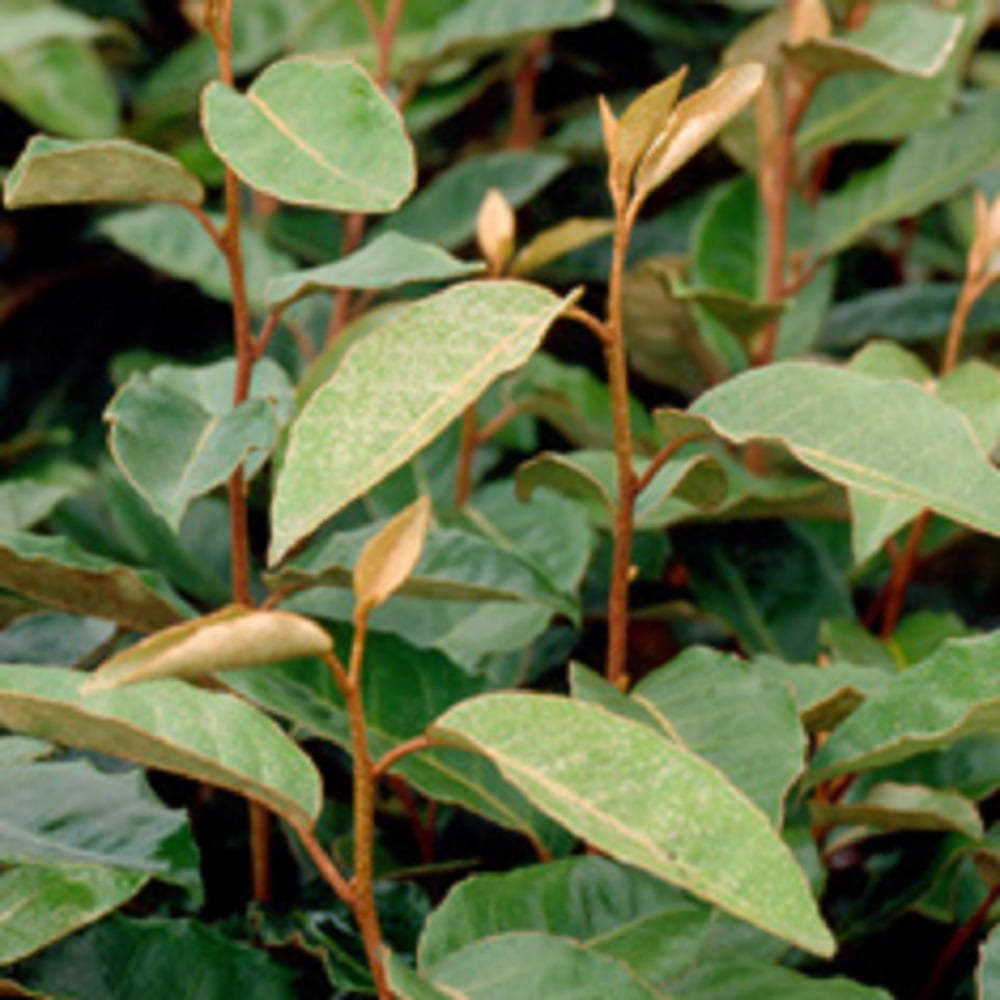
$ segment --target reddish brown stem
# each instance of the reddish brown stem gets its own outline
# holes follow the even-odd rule
[[[515,77],[513,87],[513,105],[511,127],[507,145],[511,150],[527,150],[534,146],[540,131],[535,108],[538,82],[543,58],[548,46],[548,36],[540,36],[528,42],[525,48],[524,55]]]
[[[577,306],[572,306],[563,313],[567,318],[572,319],[584,326],[594,334],[603,345],[611,344],[612,336],[607,324],[586,310]]]
[[[466,504],[471,494],[472,478],[472,468],[479,437],[477,430],[476,405],[471,405],[465,411],[462,418],[461,434],[454,494],[454,502],[456,507],[461,507]]]
[[[351,316],[352,290],[348,288],[340,288],[337,293],[326,339],[326,345],[332,344],[348,322]],[[352,213],[344,218],[344,228],[341,245],[341,256],[346,256],[355,250],[360,244],[364,234],[365,216],[360,213]]]
[[[683,447],[687,444],[705,437],[706,435],[698,433],[692,433],[676,439],[663,447],[656,453],[643,473],[639,476],[635,487],[635,491],[637,496],[645,490],[665,464]]]
[[[930,521],[931,514],[930,510],[923,510],[911,528],[899,558],[895,561],[886,595],[882,619],[881,636],[886,639],[893,634],[896,628],[909,584],[915,567],[920,547]]]
[[[349,906],[354,906],[355,892],[319,843],[312,831],[304,826],[292,824],[294,831],[324,879],[328,883],[339,898]]]
[[[434,850],[434,830],[436,815],[436,802],[429,802],[426,821],[421,817],[415,797],[406,782],[400,777],[389,775],[390,786],[402,805],[410,823],[411,830],[418,847],[422,861],[427,864],[433,862]]]
[[[412,753],[431,748],[433,744],[429,737],[421,735],[403,742],[387,752],[372,765],[372,776],[375,781],[385,775],[387,771],[401,760]]]

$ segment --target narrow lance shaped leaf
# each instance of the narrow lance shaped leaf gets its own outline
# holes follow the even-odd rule
[[[567,254],[612,233],[614,228],[614,220],[597,218],[570,218],[538,234],[518,252],[511,265],[511,273],[516,276],[523,276],[539,270],[546,265]]]
[[[771,933],[819,955],[833,954],[834,942],[818,912],[803,873],[765,816],[712,766],[642,724],[591,705],[547,695],[493,694],[467,700],[443,715],[428,731],[433,738],[484,753],[535,805],[604,852],[680,886]]]
[[[354,572],[354,589],[357,601],[355,620],[366,618],[369,613],[385,601],[404,584],[414,570],[421,556],[430,522],[431,508],[429,497],[424,496],[390,520],[363,548]]]
[[[218,82],[210,84],[203,93],[202,115],[205,134],[213,149],[247,184],[288,202],[340,211],[386,212],[398,207],[415,185],[414,153],[397,110],[361,68],[351,62],[325,62],[298,56],[272,64],[257,78],[245,96]]]
[[[332,649],[332,641],[325,631],[309,619],[289,612],[253,610],[238,606],[231,606],[201,618],[163,630],[106,660],[83,686],[82,692],[89,694],[151,679],[168,677],[193,679],[220,671],[322,654]]]
[[[708,86],[681,101],[674,109],[664,129],[650,146],[638,166],[635,184],[637,198],[644,199],[698,152],[734,117],[747,105],[761,87],[765,77],[764,67],[756,63],[746,63],[726,69]]]
[[[75,141],[36,135],[31,139],[6,178],[4,186],[4,204],[9,209],[75,203],[168,201],[197,205],[204,200],[204,190],[200,181],[177,161],[162,153],[126,139]]]
[[[520,282],[496,281],[460,285],[424,300],[398,314],[351,348],[332,378],[315,392],[293,425],[272,508],[272,563],[339,509],[387,476],[437,435],[502,374],[523,364],[537,347],[546,329],[567,305],[540,287]]]
[[[623,190],[628,190],[634,170],[651,145],[667,125],[670,114],[674,107],[687,74],[686,65],[666,79],[648,89],[629,105],[619,122],[616,130],[617,164],[618,182]]]

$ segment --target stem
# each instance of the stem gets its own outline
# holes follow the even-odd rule
[[[349,288],[340,288],[337,293],[326,338],[326,346],[332,344],[350,319],[353,290]],[[359,246],[363,237],[365,225],[365,216],[360,213],[352,213],[344,218],[344,230],[340,250],[341,258],[351,253]]]
[[[354,891],[321,846],[311,830],[303,826],[291,824],[296,834],[310,856],[323,878],[331,887],[339,898],[348,905],[353,907],[355,895]]]
[[[693,441],[705,438],[706,434],[696,432],[682,436],[667,444],[656,453],[643,473],[638,478],[635,485],[635,492],[636,496],[640,495],[650,484],[660,470],[681,448]]]
[[[466,504],[471,494],[472,476],[472,467],[476,449],[479,442],[479,435],[477,429],[476,409],[474,404],[465,409],[462,419],[461,435],[454,495],[454,503],[456,507],[461,507]]]
[[[588,311],[578,306],[572,306],[562,314],[567,318],[572,319],[584,326],[593,333],[604,346],[610,345],[612,336],[607,324]]]
[[[354,916],[360,928],[379,1000],[390,1000],[390,994],[381,961],[382,937],[373,889],[373,844],[375,819],[374,815],[376,778],[367,740],[366,722],[361,687],[362,666],[367,627],[367,615],[361,614],[356,616],[349,671],[344,692],[350,721],[353,755],[354,871],[352,883]]]
[[[539,129],[535,111],[537,88],[542,59],[548,46],[548,36],[541,36],[531,40],[526,46],[523,59],[514,79],[511,129],[507,144],[509,149],[518,150],[530,149],[534,144],[538,136]]]
[[[607,328],[610,336],[604,348],[611,396],[618,488],[613,527],[614,549],[608,613],[608,639],[606,675],[610,683],[624,691],[628,686],[627,663],[627,640],[634,509],[637,492],[637,481],[633,465],[628,376],[623,324],[623,291],[626,256],[629,240],[639,207],[637,200],[625,208],[617,207],[609,291]]]
[[[392,767],[402,759],[412,753],[431,748],[434,744],[425,734],[412,738],[398,745],[385,753],[372,767],[372,773],[373,779],[378,780]]]

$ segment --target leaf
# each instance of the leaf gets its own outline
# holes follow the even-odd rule
[[[501,6],[486,0],[468,0],[462,6],[438,20],[422,54],[422,61],[434,63],[460,55],[477,53],[504,48],[521,38],[572,28],[610,16],[613,12],[614,0],[549,0],[544,6],[527,0],[509,0]]]
[[[819,916],[803,874],[765,818],[710,765],[638,723],[612,715],[603,709],[551,695],[493,694],[470,699],[447,712],[430,728],[431,737],[486,754],[533,802],[597,848],[678,885],[777,936],[824,956],[833,952],[833,941]]]
[[[985,362],[974,359],[958,366],[944,376],[938,386],[938,396],[961,412],[969,422],[983,450],[990,454],[1000,439],[1000,370]]]
[[[204,191],[200,181],[173,158],[129,140],[72,141],[37,135],[31,139],[6,178],[4,185],[4,204],[9,210],[44,205],[113,201],[173,201],[198,205],[203,201]]]
[[[332,641],[325,631],[309,619],[283,611],[255,610],[233,605],[199,618],[160,631],[104,661],[80,689],[85,694],[110,690],[134,683],[169,677],[194,680],[216,672],[322,654],[333,650]]]
[[[258,466],[276,444],[279,429],[274,409],[263,399],[249,399],[224,415],[212,414],[189,396],[157,381],[150,375],[136,372],[119,391],[105,410],[104,418],[110,427],[109,444],[114,460],[133,487],[172,528],[176,531],[191,501],[225,483],[236,468],[251,461]]]
[[[974,638],[949,641],[934,655],[894,677],[884,690],[878,692],[832,733],[813,759],[808,782],[814,784],[836,774],[865,770],[892,763],[929,750],[944,748],[960,738],[995,732],[1000,719],[1000,674],[996,669],[997,650],[1000,646],[1000,632]]]
[[[53,996],[86,996],[87,1000],[117,1000],[125,996],[143,996],[151,1000],[167,1000],[197,991],[206,998],[233,995],[249,1000],[294,1000],[302,994],[296,987],[297,974],[259,950],[231,939],[218,930],[195,920],[171,920],[154,916],[137,920],[115,916],[57,946],[32,963],[26,975],[27,984]]]
[[[10,104],[38,127],[79,139],[112,138],[119,130],[119,102],[117,93],[102,62],[90,46],[76,39],[55,38],[26,48],[0,56],[0,99]]]
[[[569,165],[565,157],[548,153],[502,151],[465,160],[438,175],[400,210],[381,222],[373,231],[376,236],[392,231],[430,242],[446,249],[452,249],[469,241],[474,236],[478,212],[483,199],[491,188],[497,188],[514,210],[526,203]]]
[[[773,826],[780,830],[783,824],[784,799],[791,786],[804,769],[806,741],[794,700],[784,685],[755,672],[751,666],[712,649],[695,647],[687,650],[666,665],[643,678],[629,695],[647,710],[671,739],[716,767],[768,816]],[[720,717],[727,719],[724,727],[718,725]]]
[[[754,96],[764,80],[764,67],[758,64],[748,63],[725,69],[707,86],[681,101],[674,109],[668,122],[639,163],[635,179],[636,197],[644,199],[669,178],[709,142]]]
[[[723,958],[705,963],[679,985],[673,995],[680,1000],[713,1000],[724,997],[728,1000],[757,1000],[764,997],[780,997],[784,1000],[892,1000],[886,991],[864,985],[842,977],[811,978],[792,969],[760,962]]]
[[[586,855],[502,873],[472,876],[455,886],[428,919],[419,944],[420,968],[433,968],[451,954],[481,939],[517,931],[535,931],[572,938],[588,949],[625,964],[646,981],[658,985],[687,971],[708,946],[711,932],[709,909],[652,876],[601,857]]]
[[[33,526],[44,519],[64,500],[79,490],[68,485],[50,485],[34,479],[21,479],[0,483],[0,533],[8,533],[22,531]]]
[[[611,219],[573,217],[537,234],[516,254],[511,266],[511,273],[516,276],[523,276],[540,270],[553,261],[569,253],[610,234],[615,227]]]
[[[472,677],[437,651],[418,649],[394,637],[369,632],[362,679],[370,751],[375,760],[401,743],[422,734],[429,724],[450,706],[483,690],[483,680]],[[443,748],[409,755],[391,769],[428,797],[457,804],[556,852],[565,850],[570,839],[566,833],[532,807],[517,790],[510,786],[489,762],[452,749]],[[331,741],[349,753],[352,749],[350,726],[344,700],[325,665],[315,661],[297,662],[223,674],[224,683],[252,701],[287,720],[315,738]],[[343,629],[335,633],[336,646],[349,649],[351,635]]]
[[[183,208],[173,205],[150,205],[111,214],[97,224],[97,230],[122,250],[139,258],[150,267],[177,279],[192,282],[206,295],[224,301],[231,301],[232,295],[227,267],[222,254],[195,218]],[[251,306],[257,311],[266,311],[263,292],[269,278],[294,268],[293,259],[269,246],[260,234],[250,227],[242,227],[241,236],[247,288]],[[224,224],[223,218],[209,213],[210,220],[219,228]]]
[[[6,965],[25,957],[109,913],[135,895],[149,879],[149,874],[97,866],[66,868],[20,866],[0,873],[0,896],[6,903],[0,915],[0,965]]]
[[[448,955],[426,973],[445,996],[467,998],[471,1000],[507,1000],[515,996],[530,996],[543,983],[547,1000],[570,1000],[584,996],[614,997],[618,1000],[655,1000],[656,993],[623,965],[564,938],[535,933],[509,933],[484,939]]]
[[[74,39],[82,41],[92,39],[101,33],[101,26],[98,22],[73,10],[39,0],[31,4],[7,4],[3,10],[4,31],[0,43],[0,55],[7,55],[53,39]]]
[[[398,112],[365,72],[351,62],[325,62],[298,56],[270,64],[243,96],[220,82],[210,83],[203,93],[202,113],[204,132],[215,153],[249,185],[288,202],[339,211],[386,212],[398,207],[416,184],[414,154]]]
[[[279,275],[267,283],[266,299],[270,308],[283,307],[300,298],[316,292],[348,288],[380,290],[417,282],[434,282],[466,277],[483,269],[481,263],[461,261],[434,245],[390,230],[375,238],[359,250],[330,264]]]
[[[160,577],[151,571],[134,569],[86,552],[67,539],[26,534],[0,535],[0,586],[35,599],[46,605],[110,620],[140,632],[147,632],[176,623],[191,613],[191,609],[175,595]]]
[[[834,803],[813,801],[810,808],[814,822],[823,825],[864,825],[892,831],[903,830],[930,830],[959,832],[975,840],[983,835],[982,821],[974,804],[967,798],[952,790],[938,790],[919,785],[880,782],[869,789],[863,799],[854,798]]]
[[[369,612],[383,603],[406,582],[416,567],[425,544],[431,516],[430,498],[422,497],[390,520],[367,541],[361,551],[354,571],[353,586],[358,606],[356,613],[357,619],[366,618]]]
[[[567,303],[540,288],[517,282],[500,281],[460,285],[415,304],[353,346],[330,381],[316,391],[292,426],[288,449],[278,477],[272,516],[271,563],[280,560],[290,548],[351,500],[371,488],[436,436],[500,375],[524,363]]]
[[[976,978],[979,1000],[986,1000],[995,995],[1000,988],[1000,927],[994,927],[986,939],[980,950],[981,959],[976,971]]]
[[[842,574],[822,545],[802,525],[787,521],[763,521],[750,526],[738,523],[688,527],[674,536],[678,554],[690,574],[691,586],[701,606],[731,627],[749,653],[765,653],[792,660],[813,659],[818,651],[820,626],[824,619],[846,616],[851,612],[848,590]]]
[[[876,224],[919,213],[954,194],[971,181],[997,155],[998,143],[992,125],[1000,114],[1000,93],[986,93],[972,108],[944,121],[911,134],[889,158],[878,166],[857,174],[837,192],[822,199],[817,209],[814,253],[817,258],[831,256],[856,242]]]
[[[84,749],[108,754],[212,784],[256,800],[297,825],[311,826],[321,806],[319,774],[304,753],[269,719],[233,696],[204,691],[173,680],[154,681],[139,687],[86,696],[79,692],[86,677],[78,672],[52,667],[0,665],[0,723],[10,729]]]
[[[842,36],[809,39],[786,47],[787,55],[793,62],[816,74],[871,70],[927,78],[939,73],[958,42],[963,24],[963,17],[929,8],[893,5],[873,8],[862,26]]]
[[[631,102],[618,122],[615,131],[615,156],[613,160],[617,168],[618,184],[623,192],[627,192],[635,169],[651,145],[668,125],[670,114],[675,106],[687,73],[687,67],[683,67],[675,73],[644,91],[638,98]]]
[[[902,381],[889,381],[833,367],[801,362],[783,362],[741,375],[700,397],[691,410],[709,420],[721,435],[737,442],[758,438],[781,440],[801,462],[842,484],[880,496],[916,503],[982,531],[1000,535],[1000,475],[990,466],[966,422],[950,407],[918,387]]]
[[[200,895],[201,879],[198,867],[198,854],[184,810],[166,808],[152,792],[139,770],[110,774],[99,771],[88,761],[13,764],[0,768],[0,789],[5,805],[0,824],[0,861],[4,864],[70,868],[101,866],[155,877],[181,885]]]

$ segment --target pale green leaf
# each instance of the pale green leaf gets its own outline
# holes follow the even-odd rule
[[[978,1000],[989,1000],[996,995],[1000,994],[1000,926],[996,926],[987,938],[981,949],[981,959],[976,972],[976,980],[979,993]]]
[[[110,620],[140,632],[152,631],[175,623],[192,613],[190,608],[174,593],[158,574],[122,565],[84,551],[68,539],[21,533],[0,536],[0,585],[13,592],[23,594],[48,606]]]
[[[704,964],[675,988],[672,995],[680,1000],[759,1000],[779,997],[783,1000],[892,1000],[886,991],[864,985],[842,977],[813,978],[792,969],[766,963],[722,958]]]
[[[272,514],[271,563],[280,559],[290,548],[353,499],[370,489],[435,437],[500,375],[524,363],[567,303],[539,287],[516,282],[498,281],[460,285],[420,302],[402,312],[351,348],[331,380],[315,392],[292,427],[288,449],[278,479]]]
[[[938,396],[961,412],[969,422],[983,449],[990,454],[1000,439],[1000,369],[984,361],[974,359],[959,365],[942,378],[938,386]]]
[[[954,14],[916,5],[891,4],[874,7],[861,27],[844,35],[809,39],[790,46],[786,50],[792,61],[817,74],[871,70],[918,77],[930,77],[941,71],[958,41],[963,25],[963,18]]]
[[[359,250],[333,263],[280,275],[270,280],[267,286],[266,297],[270,307],[285,306],[299,298],[320,291],[331,291],[341,288],[380,290],[417,282],[446,281],[468,276],[484,269],[480,262],[463,262],[432,244],[392,231],[378,236]]]
[[[116,201],[168,201],[200,204],[205,195],[200,181],[173,158],[150,148],[128,140],[106,140],[72,141],[37,135],[31,139],[6,178],[4,185],[4,205],[10,209],[59,204]]]
[[[54,39],[72,39],[83,41],[95,38],[102,32],[100,23],[66,7],[41,0],[34,0],[29,4],[6,4],[2,11],[3,33],[0,37],[0,55],[5,55]]]
[[[996,670],[1000,633],[995,632],[981,637],[949,641],[929,658],[893,677],[891,683],[873,696],[833,732],[814,757],[808,779],[814,784],[832,775],[865,770],[904,759],[929,750],[945,748],[957,740],[971,735],[996,733],[1000,722],[1000,672]]]
[[[536,804],[600,850],[683,887],[776,936],[824,956],[833,952],[834,941],[820,918],[803,874],[765,817],[711,765],[666,740],[647,727],[596,707],[552,695],[498,694],[473,698],[448,711],[429,731],[434,738],[483,753]]]
[[[285,611],[259,610],[233,605],[200,618],[159,631],[104,661],[80,690],[87,694],[109,690],[130,684],[168,677],[193,680],[216,672],[323,654],[332,650],[332,642],[328,634],[311,620]]]
[[[215,152],[249,185],[288,202],[341,211],[386,212],[398,207],[415,185],[414,154],[398,112],[365,72],[352,62],[326,62],[300,57],[273,63],[258,77],[244,96],[219,82],[208,85],[203,96],[203,122],[206,135]]]
[[[106,915],[133,897],[151,877],[146,873],[96,866],[82,866],[71,868],[24,866],[0,872],[0,897],[4,902],[0,917],[0,965],[4,966],[43,948],[62,937]]]
[[[839,483],[883,497],[919,504],[979,530],[1000,535],[1000,474],[990,465],[967,423],[955,410],[915,385],[872,377],[830,366],[799,362],[783,362],[740,375],[699,398],[692,411],[708,419],[720,434],[738,442],[759,438],[780,440],[800,461]]]
[[[994,125],[1000,113],[1000,94],[992,92],[984,95],[969,109],[945,121],[912,134],[886,161],[867,171],[855,174],[841,189],[821,200],[817,210],[814,252],[819,257],[830,256],[858,241],[876,224],[919,213],[959,191],[993,160],[1000,150],[1000,143]]]
[[[199,689],[174,680],[160,680],[136,687],[87,696],[79,692],[86,675],[54,667],[0,665],[0,724],[12,730],[84,749],[126,758],[146,766],[177,773],[250,797],[297,824],[310,826],[318,814],[321,794],[319,774],[307,756],[271,720],[235,697]]]

